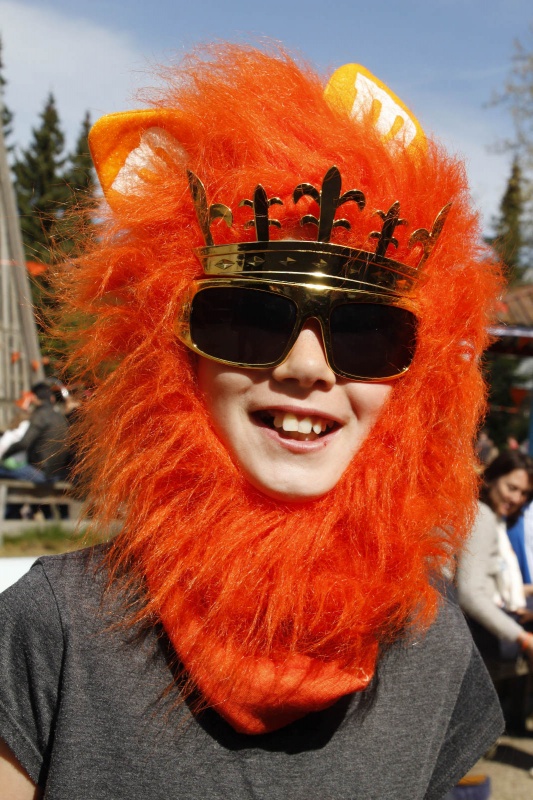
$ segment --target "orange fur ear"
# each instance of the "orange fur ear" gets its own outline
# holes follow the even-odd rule
[[[334,72],[325,89],[324,96],[330,105],[347,111],[354,118],[370,112],[375,125],[385,140],[400,144],[406,147],[426,147],[426,137],[418,121],[401,100],[384,84],[363,66],[356,64],[348,64],[339,68]]]
[[[105,196],[112,207],[117,196],[136,193],[136,188],[148,182],[157,162],[172,160],[186,161],[186,152],[192,135],[190,125],[186,123],[183,115],[175,109],[161,108],[153,110],[139,110],[110,114],[99,119],[92,128],[89,135],[89,145],[95,168]]]

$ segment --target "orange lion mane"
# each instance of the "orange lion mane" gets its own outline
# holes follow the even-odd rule
[[[172,157],[160,159],[143,187],[115,200],[113,211],[102,209],[96,240],[65,274],[67,305],[76,322],[77,347],[71,361],[79,377],[97,387],[86,406],[81,436],[94,523],[101,528],[120,518],[124,525],[109,550],[108,565],[114,578],[148,586],[145,601],[132,620],[162,618],[168,631],[188,628],[187,651],[193,655],[193,675],[207,673],[223,687],[238,685],[247,659],[265,656],[280,664],[290,654],[350,665],[365,663],[365,653],[388,645],[413,627],[419,631],[432,622],[439,603],[435,582],[472,525],[477,486],[473,441],[486,399],[479,363],[502,276],[481,241],[478,218],[471,208],[463,163],[430,140],[425,151],[389,147],[366,117],[356,120],[325,102],[321,77],[280,50],[272,53],[245,46],[219,45],[191,56],[179,69],[164,71],[165,88],[150,96],[151,107],[177,109],[190,133]],[[271,238],[296,235],[306,202],[317,213],[310,197],[293,208],[291,191],[302,181],[318,186],[332,164],[340,169],[344,189],[362,189],[368,201],[364,211],[342,206],[352,229],[335,230],[333,242],[368,248],[368,233],[376,228],[375,212],[399,200],[409,228],[399,228],[396,260],[413,263],[407,244],[410,231],[430,227],[445,203],[454,203],[440,238],[425,267],[426,279],[415,300],[420,320],[418,348],[410,371],[394,383],[390,401],[338,485],[324,497],[303,504],[271,500],[249,485],[213,431],[197,387],[193,357],[174,335],[174,321],[187,285],[202,272],[193,251],[203,243],[187,184],[186,169],[191,169],[205,184],[209,202],[223,202],[235,211],[234,227],[213,223],[215,242],[253,240],[249,208],[238,208],[259,183],[285,203],[272,209],[283,225]],[[232,657],[213,659],[223,641]]]

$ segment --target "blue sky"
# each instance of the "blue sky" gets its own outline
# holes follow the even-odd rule
[[[494,145],[512,131],[506,109],[486,107],[494,91],[502,89],[510,67],[514,42],[518,38],[533,50],[533,11],[531,0],[411,0],[372,3],[355,0],[271,0],[261,4],[253,0],[151,0],[93,0],[83,3],[67,0],[0,0],[0,33],[3,43],[4,75],[7,80],[6,102],[15,113],[15,143],[26,144],[48,92],[54,92],[69,145],[73,142],[86,109],[94,120],[102,114],[135,106],[135,90],[153,83],[151,71],[155,64],[179,60],[179,56],[198,43],[220,39],[255,42],[265,37],[281,41],[287,47],[302,54],[326,76],[339,65],[354,61],[362,63],[392,88],[417,116],[425,128],[440,137],[449,148],[462,154],[466,160],[474,199],[481,211],[486,228],[497,209],[509,172],[510,155],[493,153]]]

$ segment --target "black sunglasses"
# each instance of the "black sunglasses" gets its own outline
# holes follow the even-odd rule
[[[212,360],[243,368],[272,368],[282,363],[288,356],[307,319],[317,319],[321,328],[327,362],[336,375],[359,381],[387,381],[405,374],[412,361],[416,345],[417,319],[411,311],[397,304],[397,298],[356,290],[245,279],[227,278],[202,280],[194,283],[178,317],[176,332],[181,341],[194,351]]]

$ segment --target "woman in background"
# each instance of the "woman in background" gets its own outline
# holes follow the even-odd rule
[[[506,528],[508,520],[514,520],[531,493],[532,459],[518,451],[506,451],[495,458],[484,472],[477,519],[460,559],[457,574],[457,586],[460,605],[469,618],[475,641],[485,658],[499,658],[507,653],[517,655],[521,648],[533,666],[533,635],[526,627],[533,617],[526,607],[526,594],[518,561],[509,541]],[[511,643],[515,648],[508,648],[505,643]]]

